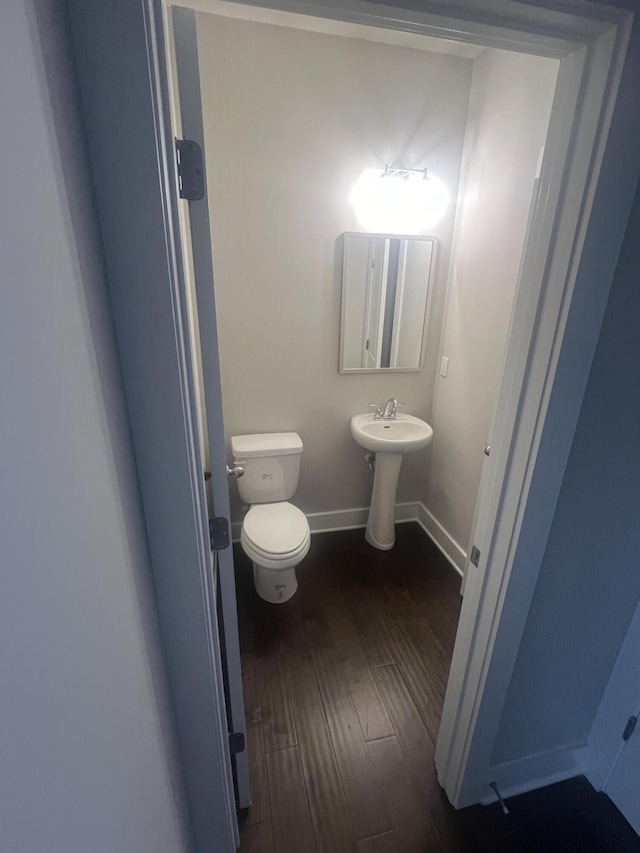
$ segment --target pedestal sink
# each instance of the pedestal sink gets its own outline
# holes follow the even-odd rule
[[[351,433],[356,442],[366,449],[375,453],[375,472],[373,489],[365,537],[370,544],[380,550],[390,550],[395,545],[395,507],[397,486],[403,454],[426,447],[432,439],[433,431],[429,424],[418,418],[407,414],[398,414],[393,418],[377,418],[371,413],[354,415],[351,419]]]

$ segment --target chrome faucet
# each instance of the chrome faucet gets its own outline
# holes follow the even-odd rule
[[[373,407],[375,406],[376,410],[374,414],[374,420],[387,419],[397,419],[397,407],[405,404],[399,403],[396,398],[390,398],[383,404],[369,404]]]
[[[397,416],[397,412],[398,402],[396,398],[389,398],[384,405],[381,416],[382,419],[395,419]]]

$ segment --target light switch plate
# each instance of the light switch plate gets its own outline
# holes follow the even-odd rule
[[[441,365],[440,372],[441,377],[446,378],[448,371],[448,367],[449,361],[448,357],[442,357],[441,361]]]

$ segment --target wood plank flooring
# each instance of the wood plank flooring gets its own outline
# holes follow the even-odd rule
[[[640,852],[640,841],[605,795],[596,794],[583,778],[510,800],[511,816],[505,817],[497,806],[454,811],[436,781],[433,755],[460,608],[459,578],[417,524],[398,525],[396,548],[382,553],[365,543],[362,530],[313,535],[310,553],[298,570],[299,592],[285,605],[266,604],[254,592],[250,562],[238,546],[235,553],[243,676],[253,805],[241,817],[241,853],[489,853]]]

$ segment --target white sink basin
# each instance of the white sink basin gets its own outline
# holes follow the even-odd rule
[[[402,454],[421,449],[427,446],[432,439],[433,433],[431,426],[419,418],[406,414],[398,414],[396,419],[374,419],[373,413],[355,414],[351,419],[351,433],[357,443],[368,450],[378,453]]]

